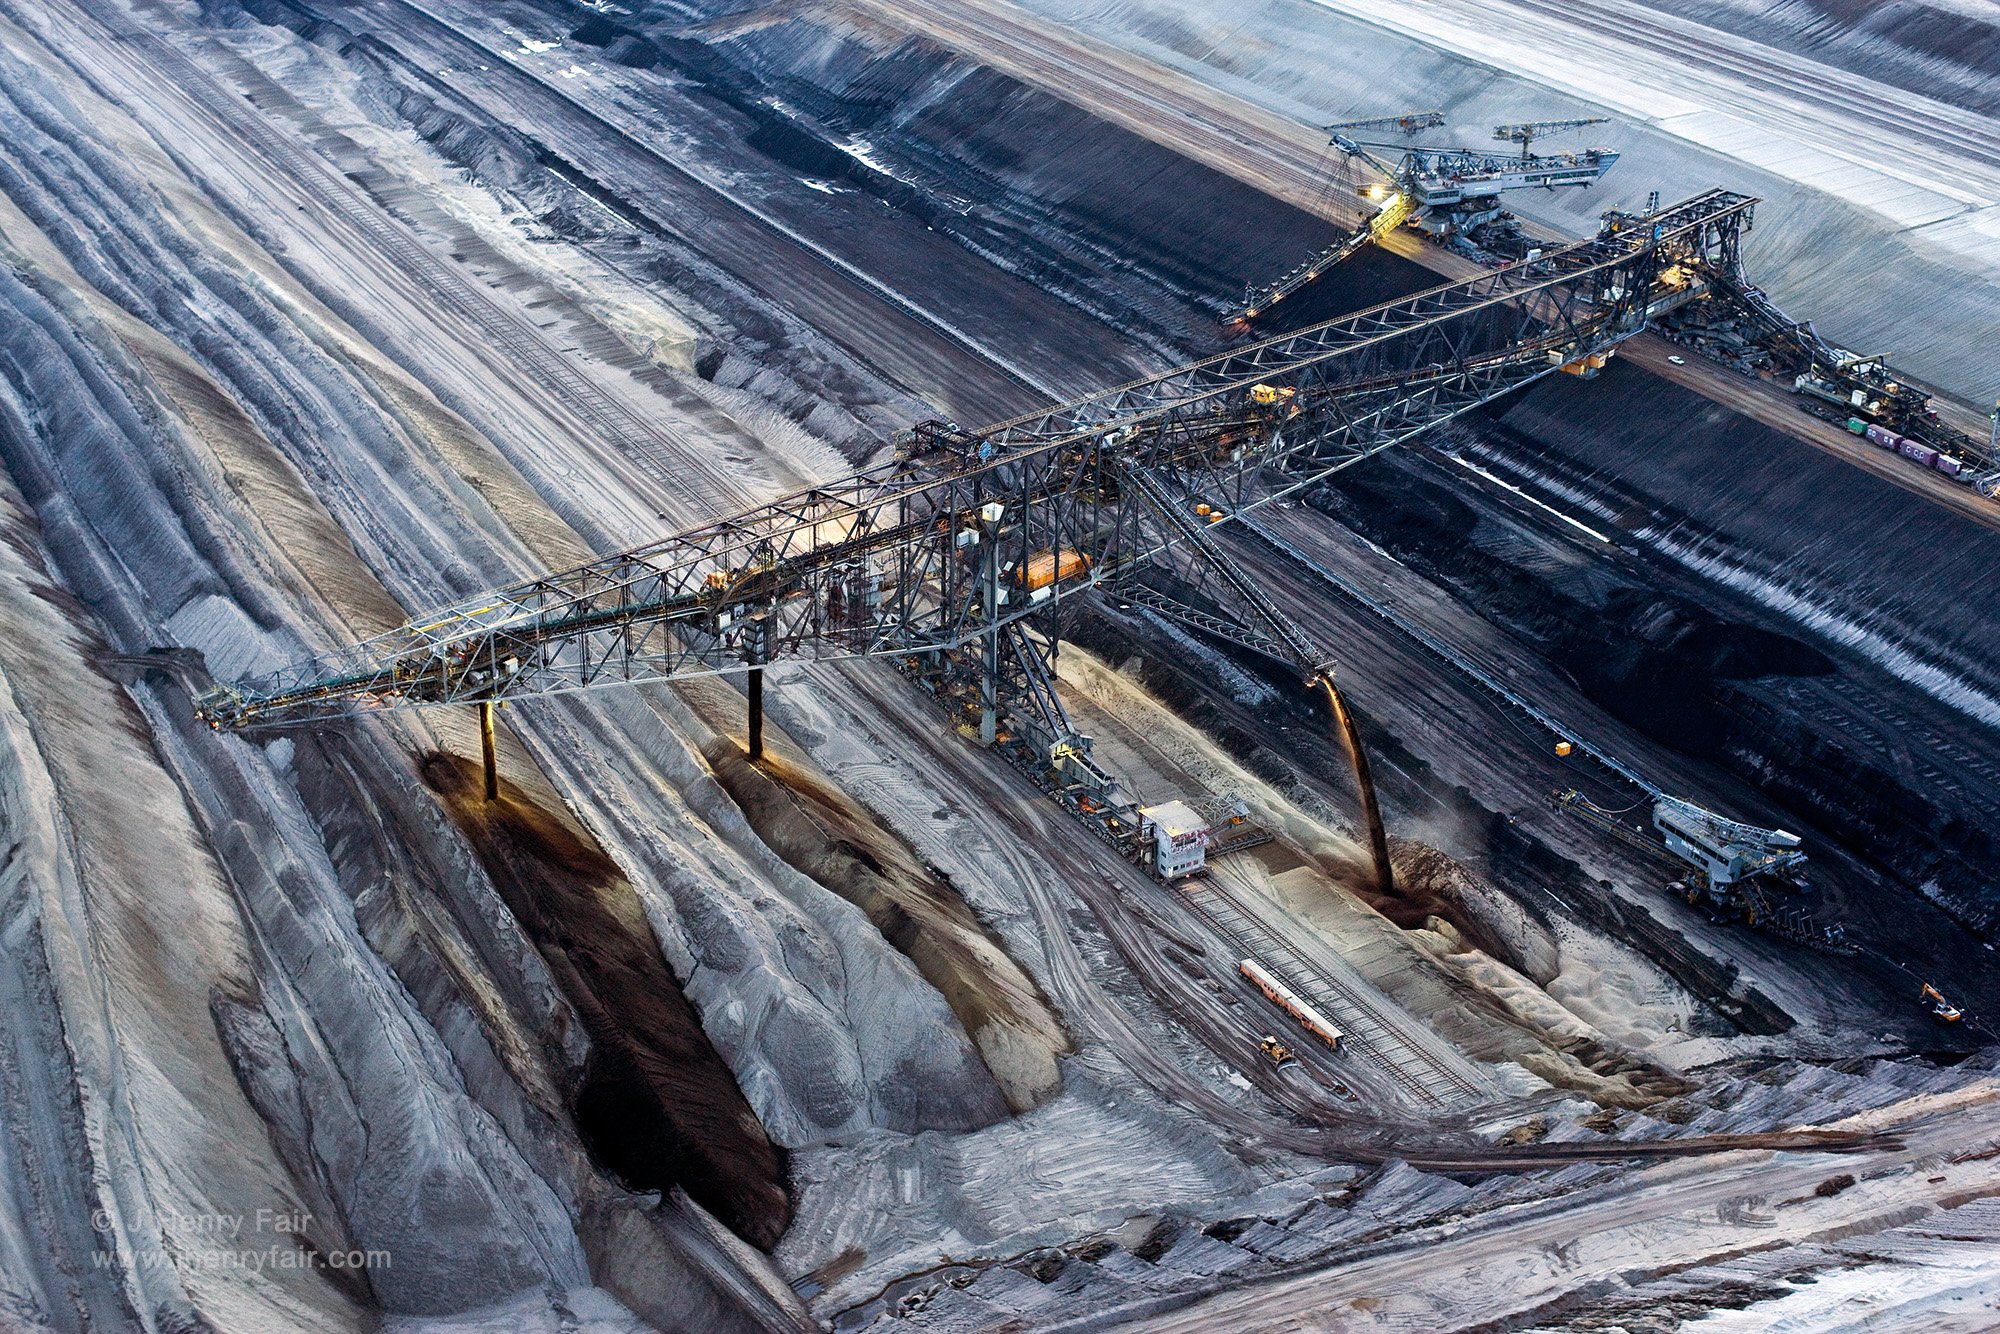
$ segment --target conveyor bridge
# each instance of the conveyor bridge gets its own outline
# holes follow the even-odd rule
[[[1059,642],[1061,609],[1107,582],[1141,581],[1188,555],[1187,518],[1223,523],[1557,370],[1606,351],[1686,295],[1690,261],[1733,268],[1754,199],[1713,190],[1523,265],[1454,282],[974,432],[930,421],[905,434],[893,459],[649,544],[455,601],[356,645],[208,693],[200,707],[218,727],[308,719],[367,709],[489,701],[754,668],[776,660],[890,656],[923,661],[978,700],[989,738],[1010,709],[1029,731],[1062,726],[1059,713],[1006,696],[1036,690],[1031,661]],[[1037,739],[1059,752],[1065,738]]]
[[[1733,265],[1754,200],[1714,190],[1523,265],[1439,287],[974,432],[933,420],[902,435],[893,459],[647,545],[463,599],[346,649],[205,694],[198,706],[215,727],[312,720],[362,710],[465,702],[479,706],[488,800],[498,795],[493,708],[510,699],[740,670],[749,672],[749,754],[761,756],[763,665],[783,660],[891,657],[1087,825],[1122,848],[1137,837],[1137,812],[1070,721],[1053,682],[1066,606],[1107,582],[1150,591],[1149,603],[1174,615],[1179,590],[1216,586],[1242,637],[1290,663],[1325,692],[1354,764],[1380,888],[1392,888],[1389,850],[1358,730],[1333,684],[1332,660],[1232,562],[1207,531],[1560,369],[1596,366],[1619,343],[1692,294],[1688,275],[1704,264]]]

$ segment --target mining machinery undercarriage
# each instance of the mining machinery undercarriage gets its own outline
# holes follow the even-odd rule
[[[1657,837],[1646,834],[1643,825],[1624,822],[1629,812],[1607,810],[1570,788],[1551,794],[1552,804],[1644,852],[1671,860],[1680,872],[1665,887],[1717,920],[1736,920],[1796,944],[1831,954],[1857,954],[1839,925],[1822,924],[1792,899],[1811,891],[1804,872],[1807,860],[1799,836],[1780,829],[1766,829],[1729,819],[1679,798],[1649,788],[1651,824]]]

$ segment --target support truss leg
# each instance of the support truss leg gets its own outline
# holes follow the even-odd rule
[[[489,700],[480,702],[478,706],[480,723],[484,785],[484,800],[490,803],[496,801],[499,795],[495,722],[495,703]]]
[[[998,691],[999,683],[1001,636],[997,628],[989,628],[982,643],[983,670],[980,686],[981,708],[981,742],[991,748],[997,741],[999,708]],[[984,535],[982,592],[985,620],[988,627],[994,627],[998,619],[1000,566],[997,532],[990,523]]]
[[[769,621],[760,618],[749,627],[744,644],[745,656],[749,666],[746,684],[747,712],[747,758],[754,763],[762,760],[764,753],[764,665],[769,659]]]
[[[990,747],[996,744],[998,733],[998,706],[999,636],[997,631],[989,633],[981,649],[983,665],[980,684],[981,719],[980,732],[982,745]]]

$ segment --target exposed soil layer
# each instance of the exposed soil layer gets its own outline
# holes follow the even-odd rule
[[[1393,846],[1397,869],[1394,899],[1375,905],[1378,911],[1404,930],[1423,929],[1438,921],[1446,923],[1461,941],[1498,959],[1544,987],[1560,973],[1555,940],[1545,924],[1524,911],[1527,921],[1496,922],[1491,899],[1497,891],[1478,883],[1465,864],[1434,846],[1403,838]]]
[[[742,809],[759,836],[788,863],[862,909],[885,938],[906,955],[947,1001],[982,1055],[1014,1112],[1026,1111],[1056,1094],[1062,1082],[1056,1059],[1070,1050],[1069,1039],[1036,984],[983,928],[950,881],[847,796],[774,754],[753,766],[732,744],[718,741],[706,754],[718,781]]]
[[[1911,0],[1891,4],[1859,3],[1854,0],[1652,0],[1653,7],[1973,110],[2000,110],[2000,14],[1989,7]]]
[[[966,67],[922,40],[833,20],[817,10],[770,9],[684,32],[671,55],[759,122],[784,122],[786,134],[763,141],[800,171],[826,171],[1080,305],[1107,312],[1120,328],[1177,357],[1213,348],[1215,331],[1196,294],[1233,295],[1243,278],[1267,275],[1276,259],[1325,243],[1328,224],[1271,202],[989,70]],[[1540,651],[1610,712],[1652,738],[1749,780],[1976,931],[1991,932],[1993,856],[1979,802],[1959,801],[1920,751],[1913,763],[1854,745],[1823,714],[1867,687],[1831,645],[1806,629],[1816,613],[1771,615],[1693,575],[1625,566],[1588,588],[1554,585],[1526,554],[1485,550],[1469,539],[1480,505],[1430,465],[1384,463],[1344,474],[1335,490],[1354,499],[1330,508]],[[1966,609],[1961,590],[1977,581],[1991,534],[1942,545],[1930,539],[1934,506],[1617,361],[1589,385],[1559,377],[1465,425],[1468,438],[1563,474],[1667,533],[1705,542],[1725,564],[1746,555],[1759,573],[1809,576],[1811,600],[1959,669],[1991,654],[1991,618]],[[1343,312],[1435,280],[1407,261],[1371,248],[1288,307],[1287,322]],[[1931,751],[1948,754],[1958,740],[1946,730]],[[866,164],[849,150],[865,140]]]
[[[1003,256],[1003,267],[1082,308],[1106,313],[1130,334],[1154,343],[1212,343],[1219,334],[1212,318],[1251,281],[1327,245],[1335,233],[1329,222],[1237,185],[1197,162],[1130,134],[990,68],[971,65],[922,38],[856,29],[806,12],[777,22],[717,23],[679,37],[656,25],[642,33],[593,16],[573,35],[629,65],[666,65],[754,124],[747,146],[790,170],[863,190],[981,256]],[[1291,303],[1286,323],[1328,318],[1434,282],[1429,273],[1384,251],[1358,256],[1336,283],[1319,283]],[[1325,187],[1330,198],[1351,189],[1337,155],[1329,148]],[[852,151],[855,144],[894,150],[894,174]]]
[[[769,1250],[790,1222],[785,1153],[771,1143],[668,968],[633,887],[602,849],[587,843],[503,779],[498,801],[486,803],[477,762],[435,752],[422,760],[423,779],[474,848],[480,862],[531,939],[591,1038],[591,1051],[576,1080],[571,1106],[580,1135],[600,1165],[636,1190],[659,1191],[677,1184],[747,1240]]]
[[[1357,470],[1311,495],[1312,504],[1387,546],[1399,558],[1463,593],[1493,619],[1544,644],[1548,655],[1594,701],[1653,739],[1705,758],[1719,758],[1729,738],[1714,696],[1718,682],[1753,677],[1824,674],[1832,669],[1825,655],[1800,640],[1721,617],[1670,593],[1624,581],[1583,594],[1555,586],[1526,564],[1496,561],[1472,538],[1480,516],[1433,471],[1398,461],[1385,468]]]
[[[1639,1108],[1689,1092],[1694,1086],[1628,1047],[1609,1042],[1537,988],[1561,970],[1554,936],[1536,913],[1524,913],[1465,866],[1437,848],[1403,838],[1390,843],[1396,872],[1390,892],[1378,889],[1370,858],[1350,844],[1336,852],[1291,826],[1283,839],[1243,853],[1273,882],[1292,881],[1292,910],[1303,913],[1324,937],[1341,940],[1370,980],[1476,1060],[1514,1063],[1547,1083],[1608,1107]],[[1152,690],[1164,685],[1174,708],[1251,768],[1258,778],[1312,808],[1332,797],[1338,807],[1349,801],[1309,775],[1328,773],[1321,756],[1331,753],[1342,787],[1351,782],[1339,731],[1316,691],[1290,691],[1307,709],[1281,715],[1265,699],[1254,722],[1218,709],[1213,691],[1199,691],[1178,657],[1133,635],[1122,644],[1143,654],[1136,675]],[[1381,953],[1394,934],[1354,913],[1314,918],[1313,900],[1324,896],[1326,880],[1337,882],[1407,935]],[[1118,933],[1113,939],[1150,990],[1166,1004],[1173,1003]],[[1379,726],[1367,727],[1369,747],[1400,765],[1403,751]],[[1093,904],[1101,920],[1113,910]],[[1106,618],[1106,631],[1122,629]]]

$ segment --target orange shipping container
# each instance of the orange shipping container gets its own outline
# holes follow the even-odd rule
[[[1066,549],[1059,552],[1052,551],[1039,553],[1031,557],[1024,568],[1023,581],[1030,591],[1042,589],[1055,582],[1069,580],[1088,572],[1091,563],[1088,555],[1073,549]]]

